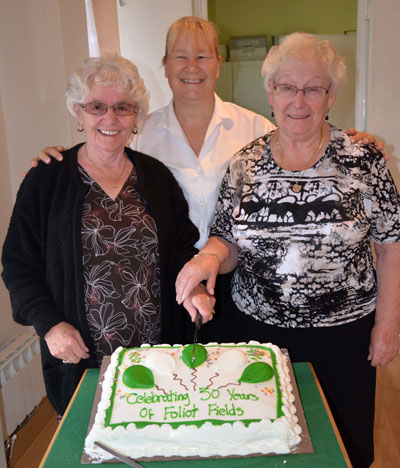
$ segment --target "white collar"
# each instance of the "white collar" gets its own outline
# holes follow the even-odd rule
[[[162,112],[161,116],[156,128],[169,130],[173,134],[182,136],[185,140],[185,136],[181,127],[178,121],[174,110],[173,99],[170,102],[166,107],[165,105],[166,112]],[[214,93],[215,104],[214,111],[209,124],[206,138],[220,123],[224,123],[227,125],[232,125],[232,118],[227,107],[218,95]]]

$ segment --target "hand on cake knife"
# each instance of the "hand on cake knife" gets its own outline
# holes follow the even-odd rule
[[[98,441],[93,442],[100,448],[105,451],[112,455],[119,460],[135,468],[144,468],[144,467],[129,457],[126,456],[122,454],[108,446]]]
[[[202,325],[202,315],[201,315],[198,310],[196,314],[195,325],[195,329],[193,343],[191,360],[193,363],[195,359],[195,346],[197,342],[198,331]]]

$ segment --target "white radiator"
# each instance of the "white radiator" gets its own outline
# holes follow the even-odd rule
[[[10,436],[16,429],[35,408],[46,394],[42,374],[39,339],[38,336],[32,333],[24,333],[13,338],[4,345],[0,347],[0,371],[1,403],[4,415],[3,428],[5,432],[4,437]]]

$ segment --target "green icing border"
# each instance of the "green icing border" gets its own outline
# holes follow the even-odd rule
[[[120,426],[126,427],[130,424],[135,424],[137,428],[142,428],[148,425],[156,425],[161,426],[167,424],[175,429],[182,425],[195,425],[200,428],[205,422],[210,422],[214,425],[222,425],[228,423],[232,424],[237,421],[241,422],[247,427],[250,423],[262,421],[261,419],[225,420],[220,420],[210,419],[193,421],[171,422],[147,422],[135,421],[120,423],[110,423],[117,383],[117,377],[120,371],[119,368],[122,362],[124,354],[133,350],[140,350],[152,348],[161,349],[184,349],[185,345],[181,345],[177,346],[163,346],[147,347],[125,348],[121,351],[117,361],[117,363],[110,401],[110,405],[106,410],[106,415],[104,425],[113,429]],[[282,395],[280,387],[280,381],[277,370],[277,365],[275,352],[270,348],[259,345],[250,345],[249,344],[233,346],[236,348],[254,348],[269,351],[271,356],[272,364],[274,372],[277,395],[277,411],[276,418],[278,419],[284,415],[282,408]],[[217,347],[224,348],[232,348],[232,345],[218,345],[202,345],[206,348],[213,348]]]
[[[190,421],[174,422],[142,422],[138,421],[121,423],[109,424],[108,427],[114,428],[122,426],[126,428],[128,425],[133,424],[139,429],[143,428],[148,425],[154,425],[161,426],[166,424],[171,426],[172,428],[176,429],[180,426],[185,425],[194,425],[200,427],[207,422],[211,422],[214,426],[220,426],[224,424],[232,424],[238,421],[242,423],[247,427],[252,423],[261,421],[261,419],[225,420],[205,419],[203,420]]]
[[[139,348],[123,348],[119,355],[117,362],[117,365],[115,371],[114,378],[110,400],[110,405],[106,410],[105,423],[105,427],[109,426],[114,428],[122,424],[110,424],[110,421],[112,413],[114,402],[116,390],[117,382],[117,378],[120,372],[119,368],[122,362],[123,357],[125,353],[129,351],[129,349],[141,349]]]

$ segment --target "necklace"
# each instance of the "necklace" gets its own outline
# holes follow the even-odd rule
[[[126,155],[124,151],[123,156],[125,160],[121,173],[116,180],[109,182],[109,176],[105,174],[91,158],[90,159],[87,152],[86,143],[84,146],[85,155],[90,164],[95,167],[108,182],[113,187],[111,188],[116,189],[120,188],[120,184],[121,178],[122,178],[126,168],[128,161],[127,155]]]
[[[321,134],[320,141],[318,145],[318,146],[304,167],[301,171],[298,178],[293,185],[292,190],[296,193],[300,192],[302,190],[302,186],[299,184],[299,180],[304,171],[309,167],[317,154],[321,148],[323,144],[324,138],[324,125],[322,125],[321,128]],[[277,131],[276,146],[277,148],[280,156],[280,160],[279,165],[282,169],[284,169],[283,164],[283,157],[281,149],[279,142],[279,127]]]

